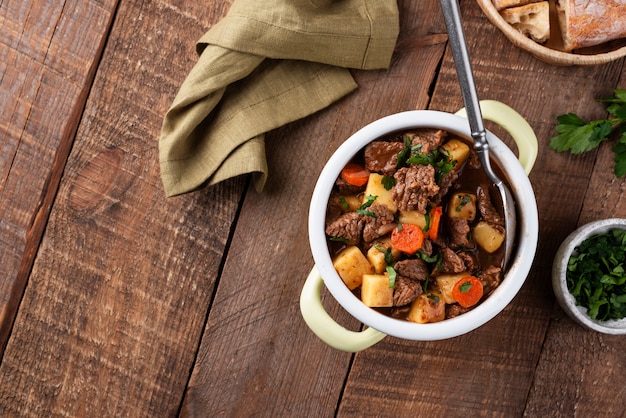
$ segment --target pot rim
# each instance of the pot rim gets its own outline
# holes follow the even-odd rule
[[[412,110],[383,117],[361,128],[342,143],[328,160],[319,177],[313,193],[309,210],[309,239],[314,260],[326,287],[341,306],[354,317],[366,325],[386,334],[405,339],[420,340],[438,340],[465,334],[488,322],[506,307],[520,290],[528,275],[536,252],[538,236],[538,214],[535,197],[528,177],[512,150],[491,132],[487,131],[491,155],[503,170],[517,204],[518,216],[518,247],[513,256],[504,279],[495,291],[476,308],[460,316],[435,323],[419,324],[390,317],[368,307],[350,291],[334,269],[327,245],[324,227],[326,208],[334,183],[344,165],[368,143],[389,133],[410,128],[439,128],[466,138],[471,138],[469,125],[466,119],[450,113],[431,110]]]

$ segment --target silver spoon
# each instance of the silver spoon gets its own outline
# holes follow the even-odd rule
[[[461,22],[459,5],[457,0],[440,0],[454,60],[467,114],[475,149],[486,173],[500,192],[504,210],[505,230],[505,252],[503,264],[505,270],[511,256],[515,237],[516,223],[515,203],[509,190],[499,177],[495,174],[491,166],[489,156],[489,147],[473,76]]]

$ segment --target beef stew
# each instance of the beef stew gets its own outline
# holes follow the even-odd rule
[[[464,139],[438,129],[421,128],[389,134],[370,143],[356,154],[337,178],[327,206],[326,221],[326,236],[334,267],[348,288],[368,306],[392,317],[419,323],[436,322],[462,314],[479,305],[499,285],[502,278],[503,246],[505,235],[503,209],[493,185],[482,169],[471,144]]]

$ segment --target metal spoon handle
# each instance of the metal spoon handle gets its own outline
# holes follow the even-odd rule
[[[461,21],[459,6],[457,0],[441,0],[441,5],[453,56],[461,89],[463,99],[466,109],[472,137],[474,141],[474,146],[487,174],[496,185],[502,181],[496,176],[491,167],[488,152],[488,143],[476,89]]]

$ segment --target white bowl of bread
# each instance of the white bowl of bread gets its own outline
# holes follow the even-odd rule
[[[477,0],[481,8],[492,23],[498,27],[513,44],[528,51],[537,57],[549,63],[561,65],[592,65],[605,63],[626,56],[626,1],[622,0]]]

